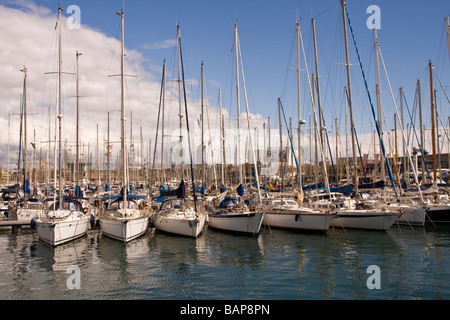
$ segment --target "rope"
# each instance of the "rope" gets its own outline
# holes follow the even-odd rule
[[[356,41],[352,26],[350,20],[349,14],[347,8],[348,7],[345,7],[347,18],[355,47],[358,58],[359,63],[366,90],[371,107],[372,113],[375,123],[378,135],[380,139],[380,142],[384,156],[386,154],[383,139],[382,140],[380,129],[376,117],[374,108],[370,93],[365,75]],[[392,177],[392,172],[388,160],[386,163],[388,171],[393,187],[397,200],[399,197],[393,176]]]

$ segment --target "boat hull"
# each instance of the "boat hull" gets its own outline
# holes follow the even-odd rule
[[[154,222],[155,228],[161,231],[178,235],[190,237],[197,237],[202,231],[204,227],[206,219],[204,215],[200,215],[197,217],[185,217],[182,215],[158,215]]]
[[[425,208],[421,207],[416,207],[418,208],[410,208],[404,209],[404,211],[397,220],[398,224],[402,225],[417,226],[422,226],[422,228],[425,224],[425,220],[426,212]]]
[[[100,226],[103,234],[108,237],[124,242],[128,242],[141,236],[147,232],[148,226],[148,217],[144,216],[143,217],[124,219],[117,218],[105,219],[100,219]]]
[[[428,223],[449,224],[450,224],[450,205],[448,204],[437,204],[435,205],[429,206],[426,211],[426,222]]]
[[[366,210],[344,210],[338,212],[336,218],[332,222],[332,227],[337,227],[355,229],[378,230],[388,230],[398,219],[399,215],[395,212],[388,211]]]
[[[266,212],[264,222],[264,224],[272,228],[277,228],[298,230],[309,231],[327,231],[330,227],[333,220],[336,216],[335,214],[325,213],[320,212],[300,211],[275,211],[270,212]]]
[[[44,221],[36,220],[36,228],[40,239],[44,242],[54,246],[60,245],[81,237],[85,235],[88,229],[89,223],[89,217],[85,217],[80,219],[55,221]]]
[[[17,220],[28,221],[31,223],[32,219],[41,218],[44,216],[45,212],[45,211],[41,209],[29,208],[18,208],[16,212]]]
[[[239,233],[252,234],[258,234],[260,230],[264,216],[264,212],[260,211],[261,212],[237,213],[239,214],[225,213],[220,213],[212,214],[208,216],[208,226],[212,228],[227,231]]]

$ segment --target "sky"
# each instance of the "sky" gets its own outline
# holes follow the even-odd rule
[[[319,76],[320,102],[331,146],[334,151],[336,128],[340,133],[339,147],[344,145],[345,119],[345,101],[344,88],[347,84],[341,5],[338,0],[218,1],[214,0],[138,1],[114,0],[106,1],[60,0],[59,4],[63,9],[63,71],[67,73],[63,79],[63,138],[70,154],[74,154],[76,95],[76,64],[75,53],[79,51],[80,93],[80,135],[84,155],[92,152],[95,161],[97,140],[101,146],[99,153],[104,154],[103,142],[106,138],[108,111],[111,119],[111,137],[114,152],[118,152],[120,89],[117,75],[120,71],[120,19],[115,13],[124,10],[127,83],[126,88],[128,135],[134,137],[136,161],[149,160],[149,146],[153,153],[159,105],[163,62],[166,61],[165,138],[172,161],[178,138],[178,110],[176,29],[180,26],[190,122],[194,136],[194,145],[198,145],[201,104],[201,64],[203,64],[209,135],[207,139],[214,144],[218,143],[219,101],[225,116],[227,134],[236,132],[237,107],[234,56],[234,28],[237,24],[251,127],[255,128],[257,148],[271,144],[274,148],[278,142],[278,97],[282,103],[288,123],[292,119],[294,131],[298,120],[295,23],[299,20],[305,55],[300,54],[300,118],[306,121],[302,132],[308,132],[313,116],[311,99],[307,77],[316,72],[312,24],[314,18]],[[444,17],[450,15],[450,3],[445,0],[418,1],[348,0],[347,7],[373,105],[377,109],[375,90],[377,81],[373,30],[366,25],[374,13],[366,10],[372,5],[378,6],[380,27],[377,31],[380,53],[380,93],[383,109],[382,127],[387,131],[394,129],[395,103],[400,111],[399,88],[403,88],[407,100],[403,102],[405,127],[408,122],[408,107],[417,127],[418,123],[416,96],[417,79],[421,81],[423,124],[428,129],[431,125],[430,96],[428,62],[431,60],[444,87],[450,83],[450,67]],[[28,141],[37,140],[37,150],[48,150],[48,140],[54,139],[56,77],[56,41],[57,1],[0,0],[0,64],[2,71],[0,78],[0,100],[2,107],[0,122],[1,165],[5,167],[8,141],[11,146],[10,164],[15,165],[19,140],[19,108],[24,76],[23,67],[27,68],[27,83]],[[348,30],[348,38],[354,119],[364,152],[373,152],[372,137],[375,127],[372,112],[352,37]],[[448,101],[435,75],[440,126],[448,126]],[[247,115],[241,78],[240,108],[242,119]],[[75,19],[80,22],[79,28],[69,28],[68,19]],[[309,149],[309,138],[303,134],[302,147]],[[262,130],[264,123],[267,127],[270,118],[270,135]],[[228,139],[230,150],[234,148],[235,136]],[[247,128],[248,123],[244,119],[240,126]],[[71,5],[77,6],[75,11],[68,11]],[[448,141],[443,150],[448,150]]]

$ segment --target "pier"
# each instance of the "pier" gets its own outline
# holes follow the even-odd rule
[[[0,229],[2,229],[2,227],[12,227],[12,230],[15,231],[21,230],[23,226],[30,226],[30,221],[28,220],[2,220],[4,221],[0,221]]]

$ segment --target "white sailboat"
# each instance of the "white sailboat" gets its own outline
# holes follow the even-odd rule
[[[328,231],[332,221],[336,214],[332,212],[314,209],[303,206],[303,198],[301,165],[302,161],[301,156],[299,156],[298,167],[298,173],[299,189],[296,200],[292,196],[281,195],[280,197],[264,199],[265,209],[265,219],[263,223],[271,227],[296,230],[311,231]],[[300,80],[299,76],[300,68],[300,63],[299,59],[301,35],[299,22],[296,22],[297,56],[297,87],[298,117],[300,120],[300,101],[299,94]],[[281,101],[279,98],[280,130],[281,128]],[[300,135],[299,129],[299,150],[301,150]],[[306,71],[307,65],[305,60]],[[303,49],[303,40],[302,42],[302,47]],[[299,126],[301,124],[299,119]]]
[[[180,184],[180,190],[183,190],[180,198],[170,197],[163,201],[160,207],[154,222],[156,229],[169,233],[190,237],[198,237],[204,228],[206,221],[206,217],[200,208],[201,207],[199,203],[195,206],[192,201],[184,196],[184,180]]]
[[[23,155],[24,173],[23,182],[24,190],[23,197],[22,201],[16,201],[15,210],[12,211],[9,217],[10,220],[26,221],[33,225],[34,219],[38,218],[43,216],[44,214],[42,203],[37,197],[31,199],[27,193],[28,184],[27,175],[27,68],[24,66],[22,70],[20,71],[24,73],[23,95],[22,100],[22,108],[21,113],[23,117],[24,127],[24,144],[23,148],[24,150]]]
[[[183,178],[177,190],[165,200],[162,203],[155,216],[154,223],[156,229],[165,232],[182,236],[194,237],[198,237],[204,228],[206,221],[206,215],[199,202],[196,198],[195,187],[193,173],[188,120],[187,103],[185,98],[185,114],[187,126],[189,146],[189,153],[191,157],[191,168],[193,200],[186,198],[186,192]],[[180,28],[177,25],[177,37],[179,58],[178,62],[181,66],[183,77],[182,83],[184,89],[184,69],[182,61]],[[161,94],[164,90],[165,81],[163,72],[163,78]],[[163,70],[165,72],[165,63]],[[162,102],[164,101],[162,96]],[[180,102],[181,105],[181,97]]]
[[[125,55],[124,50],[124,12],[116,13],[121,16],[121,39],[122,43],[121,62],[121,149],[122,155],[122,190],[120,195],[108,198],[107,208],[101,213],[100,220],[100,226],[103,234],[109,237],[126,243],[141,236],[146,233],[148,226],[149,218],[145,211],[140,209],[136,200],[139,196],[133,196],[128,194],[128,179],[126,141],[125,118],[124,87],[124,59]]]
[[[278,228],[305,231],[321,231],[325,232],[329,229],[332,222],[336,215],[334,212],[324,211],[308,208],[303,206],[299,202],[300,196],[296,200],[289,198],[282,198],[275,198],[264,200],[265,206],[265,216],[264,223],[272,228]]]
[[[237,232],[251,234],[258,234],[260,230],[264,216],[264,212],[262,207],[258,175],[256,163],[255,151],[252,145],[252,149],[258,193],[259,203],[260,204],[251,209],[236,198],[227,198],[223,200],[216,210],[208,213],[208,226],[225,231]],[[235,42],[234,46],[235,52],[237,101],[238,129],[238,157],[240,157],[240,122],[239,118],[240,110],[239,81],[239,65],[240,47],[237,26],[237,22],[234,27]],[[244,85],[244,93],[247,113],[248,131],[250,135],[250,142],[252,143],[252,132],[249,117],[244,75],[242,65],[242,56],[241,61],[242,80]],[[238,188],[239,195],[242,196],[244,192],[242,185],[242,165],[239,163],[239,180],[240,184]]]
[[[387,206],[380,208],[374,208],[359,201],[357,170],[355,166],[354,175],[354,190],[358,203],[355,201],[350,201],[345,205],[336,205],[329,193],[329,199],[321,199],[322,203],[330,208],[329,211],[334,209],[338,215],[332,222],[333,227],[374,230],[387,230],[395,223],[400,215],[399,211],[392,210]],[[354,126],[352,106],[351,84],[350,80],[348,47],[347,38],[346,12],[345,7],[346,7],[345,0],[341,0],[341,4],[343,19],[346,62],[348,93],[348,101],[352,130],[353,162],[356,166],[356,148],[354,138]],[[383,145],[383,142],[380,136],[380,144]],[[377,61],[377,70],[378,68],[378,59]],[[379,89],[376,94],[379,95]],[[377,44],[375,48],[377,51]],[[377,128],[379,128],[377,123]]]
[[[35,220],[36,228],[40,239],[45,242],[51,245],[56,246],[86,235],[89,224],[89,216],[85,214],[81,204],[78,199],[68,198],[63,197],[62,188],[61,161],[61,122],[62,118],[61,111],[61,37],[61,9],[59,6],[58,11],[58,31],[59,35],[58,46],[58,86],[57,109],[57,120],[59,123],[58,153],[59,183],[59,197],[56,199],[56,190],[53,198],[52,205],[49,207],[45,216]],[[55,165],[57,155],[55,149]],[[54,188],[56,189],[56,178],[54,184]],[[56,177],[56,164],[54,173]],[[55,139],[56,137],[56,125],[55,127]],[[56,150],[56,142],[55,147]]]

